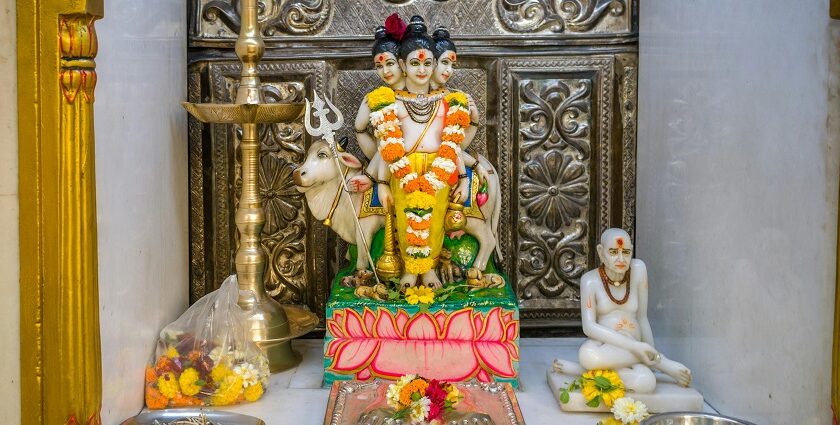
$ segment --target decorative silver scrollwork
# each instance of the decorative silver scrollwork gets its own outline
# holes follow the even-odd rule
[[[284,34],[301,35],[317,33],[324,28],[329,19],[333,4],[333,0],[290,0],[283,2],[276,0],[270,1],[258,1],[258,20],[264,36],[272,36],[279,32]],[[238,33],[241,25],[240,4],[239,0],[214,0],[205,4],[202,10],[202,18],[209,22],[221,21],[233,34]]]
[[[553,33],[570,32],[585,32],[591,30],[602,19],[607,15],[620,16],[626,11],[625,0],[500,0],[497,6],[501,23],[510,31],[522,33],[538,32],[547,29]]]

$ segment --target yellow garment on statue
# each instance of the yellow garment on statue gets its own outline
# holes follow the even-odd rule
[[[429,258],[415,258],[405,254],[406,248],[410,246],[406,238],[407,218],[404,210],[407,206],[406,193],[400,186],[397,178],[391,178],[391,190],[393,195],[395,207],[396,225],[401,256],[407,273],[418,274],[424,273],[435,267],[442,247],[444,236],[444,221],[448,206],[450,189],[448,185],[435,194],[435,204],[433,208],[430,232],[428,242],[431,252]],[[407,156],[413,171],[421,175],[429,170],[437,153],[427,153],[415,152]]]

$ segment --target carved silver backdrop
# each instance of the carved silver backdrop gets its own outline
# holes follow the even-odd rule
[[[522,327],[579,326],[579,279],[583,272],[596,265],[595,240],[607,227],[620,226],[633,233],[635,210],[636,93],[638,46],[638,0],[261,0],[259,18],[267,49],[261,68],[267,101],[298,101],[324,91],[343,112],[348,126],[338,134],[355,140],[350,125],[363,95],[380,84],[369,57],[373,29],[395,11],[405,19],[419,13],[430,27],[447,25],[458,48],[458,67],[449,85],[473,95],[482,116],[477,136],[470,148],[486,156],[498,169],[502,185],[501,246],[506,256],[502,265],[520,299]],[[323,317],[330,280],[345,263],[346,246],[308,213],[301,195],[296,192],[290,175],[313,140],[305,133],[302,122],[261,127],[262,155],[259,177],[267,221],[263,231],[263,244],[268,260],[266,288],[282,303],[304,304]],[[241,189],[237,128],[204,124],[189,118],[191,302],[217,287],[234,269],[232,261],[238,238],[232,216]],[[238,0],[190,0],[189,101],[194,102],[231,102],[240,68],[233,49],[239,27]],[[362,157],[353,141],[350,148]]]

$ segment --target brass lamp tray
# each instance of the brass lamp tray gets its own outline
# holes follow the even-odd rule
[[[123,422],[121,425],[265,425],[264,421],[258,418],[241,414],[231,412],[208,409],[163,409],[165,410],[150,411],[144,412]]]
[[[281,306],[286,314],[289,323],[290,329],[289,335],[282,338],[271,339],[256,341],[257,345],[272,345],[298,338],[310,332],[317,326],[319,319],[317,315],[304,308],[292,305],[282,304]]]
[[[353,425],[358,423],[360,417],[366,413],[377,409],[382,410],[388,408],[386,398],[387,387],[394,382],[377,379],[373,381],[337,381],[333,383],[323,425]],[[479,413],[490,418],[490,423],[497,425],[521,425],[525,424],[512,387],[506,383],[481,383],[473,381],[454,384],[465,396],[455,409],[455,413],[461,416],[471,413]]]
[[[202,122],[219,124],[266,123],[290,122],[300,117],[304,110],[305,105],[301,103],[275,104],[271,103],[263,104],[227,104],[182,102],[183,107],[191,114]]]

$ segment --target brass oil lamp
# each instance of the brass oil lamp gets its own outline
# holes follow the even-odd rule
[[[183,106],[196,118],[204,123],[229,124],[240,124],[242,129],[241,145],[242,189],[235,215],[235,221],[239,234],[240,243],[235,255],[235,267],[240,293],[238,304],[247,312],[250,337],[267,355],[271,372],[276,372],[292,368],[300,362],[302,356],[291,349],[291,340],[311,331],[319,322],[316,315],[304,309],[288,305],[282,305],[267,295],[264,283],[265,255],[261,246],[261,234],[265,221],[265,215],[258,187],[258,172],[260,153],[260,144],[257,128],[257,124],[288,123],[300,118],[304,109],[304,103],[283,104],[275,103],[265,103],[257,68],[265,49],[257,20],[257,0],[241,0],[242,23],[240,33],[235,45],[235,51],[242,64],[241,77],[234,104],[205,104],[184,102]]]

